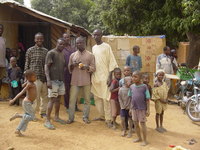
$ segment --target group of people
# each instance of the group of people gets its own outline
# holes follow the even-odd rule
[[[21,121],[17,128],[15,133],[20,136],[22,135],[21,131],[25,131],[29,122],[36,120],[35,113],[39,107],[39,113],[45,120],[44,126],[49,129],[56,129],[51,120],[51,113],[54,106],[56,115],[53,118],[54,121],[62,124],[70,124],[74,122],[74,116],[79,92],[82,88],[84,97],[83,122],[89,125],[90,121],[89,117],[90,111],[91,92],[95,100],[95,105],[98,111],[99,115],[94,121],[104,121],[109,128],[117,129],[116,119],[119,114],[121,118],[122,136],[126,136],[128,130],[127,137],[131,137],[134,129],[138,138],[133,142],[138,142],[142,141],[143,146],[147,145],[146,132],[146,119],[150,114],[150,108],[149,104],[151,99],[155,102],[156,116],[156,130],[161,133],[167,131],[163,126],[163,116],[167,106],[168,92],[170,86],[165,81],[165,72],[168,73],[173,69],[174,60],[169,57],[169,47],[164,47],[164,53],[158,57],[156,66],[157,70],[153,89],[149,84],[150,78],[149,73],[141,73],[142,63],[141,57],[138,55],[140,51],[140,46],[133,46],[133,54],[128,56],[123,71],[118,66],[112,51],[110,45],[102,41],[102,31],[98,29],[93,32],[93,36],[97,44],[92,48],[92,52],[86,50],[86,40],[82,37],[76,38],[76,48],[72,47],[70,43],[70,34],[65,33],[57,40],[57,44],[55,48],[49,51],[43,47],[44,37],[42,33],[36,33],[34,39],[36,44],[27,50],[25,59],[24,78],[24,83],[20,85],[23,88],[20,93],[19,90],[13,92],[14,97],[10,101],[10,105],[19,104],[19,98],[26,93],[26,95],[22,102],[22,106],[25,112],[24,114],[14,114],[10,119],[10,121],[21,117]],[[14,91],[18,87],[20,77],[22,73],[21,69],[17,66],[15,57],[10,57],[10,69],[9,73],[11,78],[11,86]],[[5,41],[2,36],[3,32],[3,25],[0,25],[0,80],[6,73],[4,62],[5,54]],[[59,117],[60,104],[61,96],[64,96],[64,104],[68,113],[68,120],[65,121]],[[122,79],[122,71],[124,76]]]

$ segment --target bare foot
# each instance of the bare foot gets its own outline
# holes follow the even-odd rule
[[[144,140],[141,144],[141,146],[146,146],[148,143],[145,141]]]
[[[20,137],[25,136],[18,130],[16,130],[15,133],[18,137]]]
[[[121,134],[122,138],[123,137],[126,135],[126,131],[124,129]]]
[[[143,140],[140,138],[138,138],[132,141],[135,143],[140,142]]]
[[[15,113],[10,119],[10,121],[15,120],[13,119],[19,118],[19,114],[17,113]]]
[[[159,127],[155,129],[157,131],[161,133],[163,133],[163,130]]]

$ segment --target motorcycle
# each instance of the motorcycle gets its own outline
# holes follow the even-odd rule
[[[194,95],[193,95],[187,99],[186,112],[188,116],[192,121],[199,122],[200,120],[200,87],[199,89],[200,81],[200,72],[196,72],[194,76],[196,77],[194,78],[193,79],[194,86],[193,91]]]
[[[193,78],[194,78],[193,74],[190,70],[185,63],[182,63],[178,70],[179,71],[177,72],[182,74],[182,77],[180,74],[178,75],[181,79],[177,82],[176,86],[177,88],[177,93],[176,91],[177,95],[175,97],[178,101],[178,105],[181,106],[182,109],[185,109],[186,107],[187,102],[189,97],[193,95],[193,91],[194,83],[192,79]],[[183,67],[185,68],[184,71],[180,69],[184,68]],[[183,76],[184,74],[184,78]]]

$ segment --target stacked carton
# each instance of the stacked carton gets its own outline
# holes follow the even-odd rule
[[[141,71],[143,72],[147,72],[150,74],[151,80],[151,84],[153,80],[153,74],[156,70],[156,60],[157,56],[163,53],[163,48],[166,44],[166,41],[165,36],[161,36],[163,35],[159,36],[105,36],[104,35],[103,40],[111,46],[116,59],[119,66],[122,70],[125,64],[126,60],[126,58],[128,55],[133,53],[132,49],[134,45],[138,45],[140,48],[140,55],[142,59],[142,62],[143,66]]]

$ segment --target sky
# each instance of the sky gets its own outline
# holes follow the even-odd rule
[[[31,0],[24,0],[24,2],[25,6],[30,7],[31,7]]]

